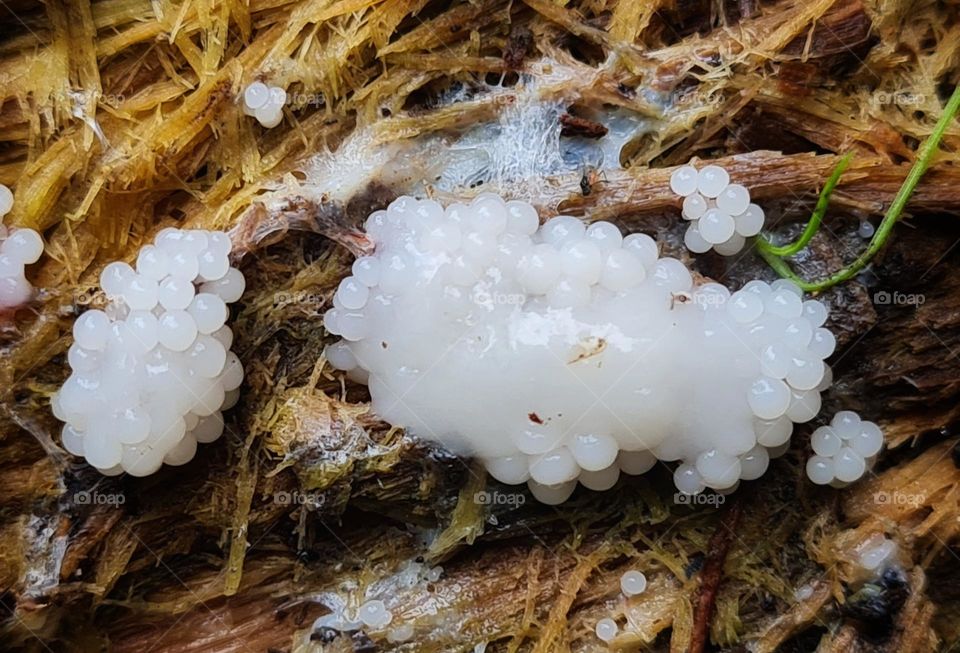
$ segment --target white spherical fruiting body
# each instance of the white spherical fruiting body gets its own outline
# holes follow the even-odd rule
[[[12,191],[4,185],[0,184],[0,312],[16,308],[28,302],[33,294],[33,287],[25,276],[25,266],[36,262],[43,253],[43,240],[37,232],[28,228],[10,228],[3,226],[2,220],[13,208],[14,197]]]
[[[631,570],[622,575],[620,581],[621,590],[624,595],[628,597],[638,595],[644,592],[647,586],[647,578],[643,573],[635,570]]]
[[[0,219],[12,210],[14,202],[14,196],[11,190],[6,186],[0,183]]]
[[[598,638],[603,641],[608,643],[613,641],[619,632],[619,628],[616,622],[610,618],[603,618],[596,623],[595,632]]]
[[[527,483],[535,497],[550,504],[565,501],[578,482],[596,492],[614,486],[620,474],[644,474],[658,460],[680,463],[674,477],[679,491],[693,495],[707,488],[730,491],[740,479],[757,479],[789,440],[794,423],[808,421],[817,415],[828,369],[822,361],[833,349],[813,344],[827,311],[815,300],[804,303],[796,286],[753,282],[734,294],[718,283],[695,285],[689,270],[678,259],[658,258],[656,242],[641,233],[625,237],[609,222],[587,226],[577,218],[561,215],[532,230],[533,207],[485,193],[468,206],[402,197],[366,221],[375,252],[358,260],[335,294],[323,321],[327,330],[343,339],[327,348],[327,361],[369,385],[373,411],[385,420],[461,454],[481,457],[491,475],[503,483]]]
[[[723,167],[709,164],[698,172],[694,166],[687,165],[676,169],[671,175],[670,184],[672,190],[684,198],[682,204],[682,217],[689,222],[684,239],[685,244],[693,253],[705,253],[712,248],[723,256],[731,256],[741,251],[747,238],[759,234],[764,222],[764,212],[758,205],[751,203],[749,190],[740,184],[731,184],[729,175]]]
[[[106,265],[100,276],[101,287],[112,301],[105,311],[95,309],[84,312],[73,324],[74,343],[67,354],[73,372],[51,401],[54,414],[65,423],[62,434],[64,447],[106,474],[126,472],[137,477],[152,474],[163,464],[182,465],[194,458],[198,443],[214,442],[225,429],[221,412],[233,405],[244,372],[235,354],[229,351],[233,333],[225,325],[228,303],[238,300],[243,288],[243,275],[229,264],[230,243],[225,234],[195,230],[164,229],[157,235],[154,244],[143,247],[138,257],[136,270],[121,261]],[[195,274],[192,278],[183,275],[185,269]]]

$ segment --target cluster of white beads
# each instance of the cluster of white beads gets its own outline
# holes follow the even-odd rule
[[[675,484],[684,494],[732,487],[741,479],[757,479],[768,467],[769,449],[778,450],[790,439],[793,423],[811,420],[820,410],[820,392],[831,383],[824,359],[834,351],[835,339],[823,326],[828,310],[818,301],[803,301],[798,288],[788,282],[751,282],[735,294],[716,282],[695,286],[689,270],[677,259],[659,258],[656,243],[643,233],[624,237],[615,225],[600,221],[589,226],[569,215],[553,218],[541,227],[534,207],[486,193],[467,206],[402,197],[367,219],[366,234],[376,246],[374,255],[356,259],[352,275],[342,281],[323,320],[328,331],[344,338],[326,350],[328,362],[369,386],[373,410],[381,418],[461,454],[481,457],[493,478],[512,484],[527,482],[536,498],[549,504],[565,501],[578,482],[595,491],[612,488],[621,473],[644,474],[659,460],[684,462],[676,469]]]
[[[691,164],[675,170],[671,175],[670,186],[675,193],[683,197],[682,216],[690,222],[684,238],[685,244],[693,253],[704,253],[712,247],[720,254],[730,256],[739,252],[745,244],[745,238],[758,234],[764,225],[764,212],[758,205],[751,203],[749,190],[740,184],[730,184],[729,175],[725,169],[716,165],[709,165],[698,171]]]
[[[0,311],[20,306],[30,299],[33,289],[24,274],[25,266],[36,262],[43,252],[43,241],[39,234],[32,229],[24,228],[13,228],[9,229],[2,224],[2,219],[12,210],[14,198],[9,188],[0,183]]]
[[[123,262],[113,262],[103,269],[99,284],[111,302],[106,311],[88,310],[75,321],[68,361],[73,373],[51,401],[54,414],[67,424],[62,429],[63,446],[109,476],[123,472],[142,477],[156,471],[162,464],[181,465],[194,458],[198,442],[205,443],[219,439],[224,427],[222,412],[236,404],[243,375],[242,365],[231,349],[233,334],[226,324],[229,304],[238,300],[246,287],[243,275],[229,263],[230,239],[224,232],[170,229],[161,230],[153,244],[141,248],[135,269]]]
[[[324,628],[345,632],[357,630],[364,626],[377,630],[383,629],[390,625],[393,620],[393,615],[382,600],[372,599],[363,603],[355,612],[342,605],[329,614],[317,618],[312,626],[314,631]],[[403,636],[406,628],[393,629],[387,634],[391,641],[402,641],[408,638]]]
[[[882,431],[875,423],[863,420],[853,411],[839,411],[834,417],[829,426],[821,426],[814,431],[811,437],[811,445],[815,453],[807,462],[806,471],[811,481],[819,485],[833,484],[841,486],[858,480],[873,464],[884,443]]]
[[[333,593],[326,596],[324,602],[332,611],[317,618],[313,625],[313,633],[324,628],[340,632],[349,632],[358,630],[365,626],[370,629],[381,631],[386,628],[385,637],[391,643],[407,642],[415,636],[414,624],[396,619],[383,600],[374,598],[367,599],[357,608],[350,608],[355,603],[352,596]],[[439,580],[443,573],[443,568],[439,566],[432,567],[409,559],[396,574],[380,579],[377,583],[378,588],[367,588],[367,595],[386,596],[397,589],[430,592],[430,584]],[[356,588],[350,581],[340,586],[348,591]]]
[[[245,114],[254,117],[263,126],[267,128],[276,127],[283,119],[283,109],[287,101],[286,90],[280,87],[268,86],[261,82],[253,82],[243,91],[243,109]]]

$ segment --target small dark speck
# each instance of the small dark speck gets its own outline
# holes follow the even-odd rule
[[[687,566],[685,572],[688,578],[691,578],[694,574],[698,573],[703,566],[705,558],[702,554],[695,555]]]
[[[367,634],[362,631],[358,631],[352,635],[353,653],[372,653],[376,651],[377,647]]]
[[[542,425],[544,422],[542,418],[540,418],[538,414],[534,412],[528,413],[528,418],[531,422]]]
[[[384,349],[386,349],[388,348],[388,344],[386,341],[382,341],[381,343],[381,347]]]

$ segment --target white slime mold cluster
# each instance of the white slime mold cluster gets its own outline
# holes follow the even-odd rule
[[[595,491],[612,487],[620,473],[643,474],[659,460],[681,462],[673,477],[680,492],[694,494],[708,487],[723,490],[764,474],[770,453],[788,443],[794,423],[810,421],[820,410],[820,393],[832,380],[823,360],[833,352],[836,340],[823,325],[828,311],[818,300],[803,301],[799,289],[789,282],[751,282],[734,294],[718,283],[695,284],[688,269],[677,259],[659,258],[656,243],[643,233],[624,237],[615,225],[560,215],[540,227],[534,207],[486,193],[467,206],[403,197],[368,218],[365,231],[376,247],[373,255],[355,260],[352,276],[343,280],[323,321],[328,331],[343,338],[326,350],[329,363],[369,386],[374,412],[385,420],[460,453],[481,457],[492,477],[509,484],[528,483],[536,498],[548,503],[563,502],[579,482]]]
[[[254,117],[263,126],[267,128],[276,127],[283,120],[283,109],[287,100],[287,95],[285,89],[278,87],[271,87],[261,82],[252,82],[243,92],[243,109],[245,114]]]
[[[806,472],[811,481],[820,485],[844,485],[855,481],[862,477],[873,464],[884,443],[882,431],[876,424],[870,421],[864,421],[853,411],[839,411],[833,418],[830,425],[817,428],[811,436],[811,445],[815,453],[806,463]]]
[[[0,311],[17,307],[28,301],[34,289],[24,276],[24,267],[39,260],[43,250],[43,241],[38,233],[29,228],[13,228],[9,229],[2,224],[3,217],[12,210],[14,197],[9,188],[0,183]]]
[[[409,559],[396,574],[381,578],[377,583],[378,587],[368,587],[364,601],[356,606],[354,598],[348,594],[329,593],[324,596],[324,603],[331,611],[317,618],[309,632],[312,636],[325,629],[345,633],[363,629],[369,631],[382,631],[389,642],[396,643],[407,641],[413,638],[415,633],[414,624],[396,617],[388,606],[389,597],[398,590],[412,590],[416,588],[429,593],[430,584],[438,581],[444,572],[441,566],[432,567]],[[437,606],[426,606],[423,616],[437,616]],[[341,590],[349,591],[357,587],[351,582],[341,584]],[[372,594],[384,598],[369,598]]]
[[[245,289],[244,277],[229,264],[230,240],[224,232],[169,229],[159,232],[153,244],[141,248],[135,270],[122,261],[106,265],[100,277],[101,288],[112,301],[106,311],[88,310],[76,320],[68,360],[73,372],[52,400],[53,414],[66,423],[62,432],[63,447],[109,476],[125,472],[138,477],[152,474],[163,464],[183,465],[194,457],[198,442],[212,442],[221,436],[224,426],[222,412],[236,403],[244,373],[240,361],[231,349],[233,334],[225,324],[228,316],[227,304],[237,301]]]
[[[690,164],[677,169],[671,174],[670,187],[675,193],[683,197],[682,217],[690,222],[684,238],[686,246],[694,253],[703,253],[712,248],[722,255],[729,256],[736,254],[744,247],[746,237],[755,236],[762,229],[764,222],[764,212],[758,205],[751,203],[748,189],[740,184],[731,184],[729,175],[725,169],[716,165],[708,165],[699,171]]]

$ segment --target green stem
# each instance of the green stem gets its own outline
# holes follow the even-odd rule
[[[770,266],[776,272],[783,278],[789,279],[805,292],[814,292],[820,289],[817,283],[808,282],[796,275],[787,263],[780,257],[762,248],[758,247],[757,252]]]
[[[853,157],[853,151],[843,156],[835,167],[821,192],[813,213],[804,231],[798,240],[788,245],[780,246],[773,245],[767,238],[760,236],[757,240],[757,247],[777,256],[786,257],[794,255],[807,246],[818,230],[828,207],[831,196],[843,173],[849,165]]]
[[[758,252],[778,274],[795,282],[804,290],[810,292],[817,292],[851,279],[866,267],[877,253],[885,244],[921,179],[929,168],[947,129],[960,108],[960,84],[958,84],[945,107],[944,112],[930,135],[921,146],[917,159],[899,190],[865,251],[850,264],[826,278],[812,282],[805,281],[799,278],[782,258],[769,247],[766,241],[758,240]],[[821,202],[817,202],[819,210]]]

